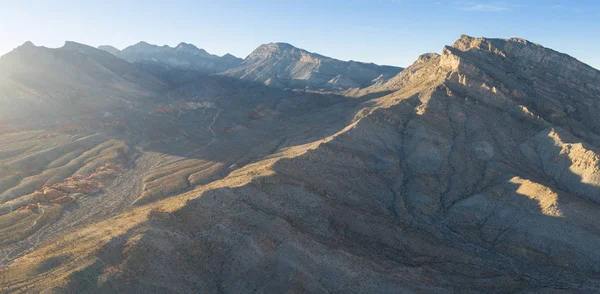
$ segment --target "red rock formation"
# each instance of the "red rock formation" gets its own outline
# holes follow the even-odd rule
[[[47,202],[47,199],[43,192],[37,191],[33,193],[32,198],[37,201],[40,202]]]
[[[65,196],[55,199],[52,201],[50,202],[57,204],[61,204],[68,203],[74,200],[72,197],[66,196]]]
[[[66,196],[66,193],[60,191],[53,188],[45,188],[43,191],[43,193],[46,199],[46,201],[52,201],[59,198]]]
[[[117,176],[121,166],[109,162],[102,166],[97,168],[91,175],[75,175],[66,179],[62,182],[53,185],[49,184],[45,184],[41,189],[32,194],[33,199],[39,202],[65,203],[74,200],[67,195],[73,193],[91,194],[99,192],[105,186],[100,181],[108,180]]]
[[[28,204],[23,206],[18,209],[17,210],[17,211],[32,210],[38,210],[39,208],[39,204],[35,203],[37,204]]]

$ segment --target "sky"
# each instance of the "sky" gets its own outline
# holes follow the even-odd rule
[[[521,37],[572,56],[600,70],[600,0],[523,0],[519,1],[405,0],[220,0],[213,1],[195,0],[174,0],[170,1],[142,0],[0,0],[0,56],[27,41],[31,41],[38,46],[61,47],[68,40],[95,46],[109,44],[120,49],[142,41],[154,44],[174,46],[181,42],[191,43],[214,54],[221,55],[228,53],[244,58],[261,44],[272,42],[286,42],[307,50],[343,60],[352,60],[408,67],[421,54],[429,52],[441,52],[444,45],[450,45],[463,34],[479,37],[502,38]]]

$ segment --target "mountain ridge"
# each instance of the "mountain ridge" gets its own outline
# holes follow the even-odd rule
[[[239,67],[228,70],[219,74],[281,87],[338,90],[344,90],[351,88],[364,87],[380,76],[392,76],[400,72],[402,68],[390,66],[379,66],[372,63],[365,63],[353,61],[343,61],[304,50],[287,43],[271,43],[261,45],[246,57]],[[342,84],[335,85],[342,77],[346,81]]]
[[[57,48],[38,47],[29,42],[17,48],[0,58],[0,66],[4,78],[11,81],[14,87],[3,88],[5,98],[14,101],[3,110],[3,115],[7,117],[30,117],[33,110],[41,117],[45,117],[49,114],[62,114],[81,111],[101,105],[107,105],[111,103],[122,104],[113,95],[118,96],[129,97],[134,100],[145,99],[166,88],[165,84],[154,76],[125,61],[106,52],[83,44],[67,41],[64,46]],[[98,100],[97,97],[107,97],[106,101]],[[64,103],[71,98],[73,103]],[[10,98],[12,96],[20,98]],[[29,99],[19,99],[24,97]]]
[[[465,35],[439,53],[423,54],[407,69],[366,89],[357,90],[355,98],[315,95],[300,91],[286,91],[211,75],[168,92],[148,121],[175,124],[188,120],[188,128],[169,128],[153,137],[136,163],[149,171],[138,176],[140,195],[132,206],[49,240],[0,268],[0,289],[9,291],[100,292],[298,292],[325,293],[426,292],[430,293],[533,292],[597,292],[600,288],[600,225],[596,220],[600,210],[600,72],[571,57],[521,39],[474,38]],[[28,226],[37,218],[46,223],[62,205],[38,205],[38,212],[23,210],[0,215],[7,223]],[[162,140],[165,146],[184,146],[204,132],[198,148],[156,156],[162,149],[150,147]],[[54,166],[67,160],[33,157],[8,162],[11,169],[39,161]],[[8,183],[20,175],[0,169]],[[27,141],[32,135],[18,133],[9,137]],[[318,63],[321,57],[306,56],[307,61]],[[334,80],[349,84],[338,72]],[[19,195],[15,189],[1,195]],[[19,153],[20,144],[8,156]],[[159,163],[151,168],[145,160]],[[82,205],[89,197],[75,200]],[[182,186],[191,188],[179,195]],[[313,71],[298,72],[310,76]]]
[[[163,71],[171,69],[178,69],[193,70],[209,74],[222,71],[238,65],[242,60],[228,53],[222,57],[208,53],[206,50],[198,48],[195,45],[183,42],[174,47],[153,45],[141,40],[139,43],[129,46],[122,50],[115,51],[115,47],[100,46],[99,49],[106,49],[111,53],[127,61],[138,64],[142,67],[147,69],[158,66],[164,68]]]

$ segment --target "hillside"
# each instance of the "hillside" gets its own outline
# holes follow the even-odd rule
[[[0,58],[0,101],[2,105],[0,112],[2,120],[22,119],[26,121],[36,119],[78,116],[97,109],[108,109],[123,108],[132,103],[140,103],[167,89],[166,85],[154,76],[112,55],[85,45],[69,42],[59,49],[40,48],[28,42]]]
[[[330,133],[348,120],[348,110],[359,108],[360,100],[351,101],[339,96],[287,91],[225,77],[199,76],[183,83],[162,80],[125,61],[100,50],[74,43],[58,49],[49,49],[26,44],[27,48],[20,48],[2,58],[2,73],[9,82],[2,90],[7,99],[0,101],[0,110],[23,105],[11,120],[5,119],[0,129],[0,231],[3,237],[0,243],[0,267],[10,264],[28,252],[91,224],[123,213],[128,210],[190,190],[196,186],[222,178],[232,170],[267,156],[276,149],[297,142],[310,141]],[[1,293],[4,289],[6,275],[2,275]],[[174,78],[180,73],[173,71]]]
[[[597,116],[600,110],[600,72],[569,56],[522,39],[492,39],[463,36],[438,54],[424,54],[413,65],[390,79],[352,93],[353,98],[288,91],[214,75],[175,87],[150,104],[122,114],[118,128],[90,134],[69,128],[49,137],[45,131],[13,130],[0,135],[1,155],[0,233],[7,237],[0,245],[0,290],[7,292],[184,292],[229,293],[249,292],[350,293],[429,293],[600,292],[600,226],[596,217],[600,212],[600,134]],[[103,183],[105,190],[70,194],[71,202],[47,201],[52,193],[35,189],[61,189],[78,181]],[[124,175],[109,181],[99,176],[110,171]]]
[[[262,45],[255,50],[237,67],[221,73],[223,75],[261,83],[271,86],[287,88],[300,88],[334,90],[343,90],[351,88],[361,88],[371,85],[379,77],[389,78],[400,72],[402,68],[350,61],[346,62],[327,57],[301,49],[285,43],[271,43]]]

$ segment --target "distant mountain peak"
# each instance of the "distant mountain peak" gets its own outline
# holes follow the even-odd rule
[[[307,51],[294,46],[288,43],[280,42],[274,42],[270,43],[261,45],[253,51],[260,51],[267,50],[271,51],[288,50],[294,50]]]
[[[176,49],[179,48],[198,49],[199,48],[195,46],[195,45],[183,42],[182,42],[177,45]]]
[[[121,51],[121,50],[118,49],[112,46],[108,45],[102,45],[97,48],[99,49],[108,52],[116,56],[118,56]]]
[[[14,49],[13,51],[30,50],[37,48],[39,48],[30,41],[26,41],[26,42]]]
[[[223,58],[237,58],[237,57],[229,53],[226,53],[226,54],[221,57]]]
[[[294,48],[299,49],[299,48],[289,43],[283,42],[273,42],[268,44],[270,46],[271,46],[283,48]]]
[[[311,58],[326,59],[330,59],[329,57],[323,56],[319,54],[307,51],[307,50],[296,47],[288,43],[277,42],[270,43],[261,45],[252,52],[247,58],[250,59],[259,59],[270,58],[276,56],[280,56],[276,58],[288,58],[292,56],[296,59],[298,59],[302,56],[310,56]]]
[[[276,42],[261,45],[250,54],[239,67],[227,71],[221,74],[231,76],[286,88],[307,88],[332,90],[330,89],[341,90],[357,87],[365,87],[371,85],[375,79],[382,75],[386,78],[392,77],[402,70],[402,68],[387,66],[379,66],[372,63],[365,63],[353,61],[342,61],[305,50],[284,42]]]
[[[93,47],[90,47],[90,46],[72,41],[65,41],[65,42],[62,48],[65,49],[88,49]]]
[[[196,46],[192,44],[182,42],[182,43],[179,44],[174,48],[173,49],[179,52],[183,52],[189,54],[199,55],[208,56],[212,56],[206,50],[199,48]]]
[[[25,54],[26,55],[32,54],[34,52],[39,48],[30,41],[28,41],[15,48],[11,51],[4,55],[0,56],[0,60],[5,61],[12,58],[12,56]],[[0,74],[2,74],[1,71]]]
[[[221,58],[230,62],[235,63],[239,65],[242,61],[243,63],[243,59],[235,56],[229,53],[224,54]]]
[[[21,47],[36,47],[31,41],[27,41],[20,46]]]
[[[207,51],[189,43],[181,42],[177,46],[173,47],[166,45],[161,46],[150,44],[144,41],[141,41],[136,44],[128,47],[119,52],[113,47],[104,47],[100,48],[130,62],[135,63],[147,70],[152,68],[155,74],[160,74],[166,70],[175,69],[181,69],[198,71],[204,73],[214,73],[221,72],[239,65],[243,60],[232,56],[225,56],[221,57],[208,53]]]
[[[122,50],[125,51],[136,51],[145,50],[143,51],[151,50],[155,50],[160,48],[159,46],[145,42],[146,41],[141,41],[133,45],[129,46]]]
[[[109,45],[101,45],[97,48],[100,49],[109,49],[121,51],[119,49],[113,46]]]

